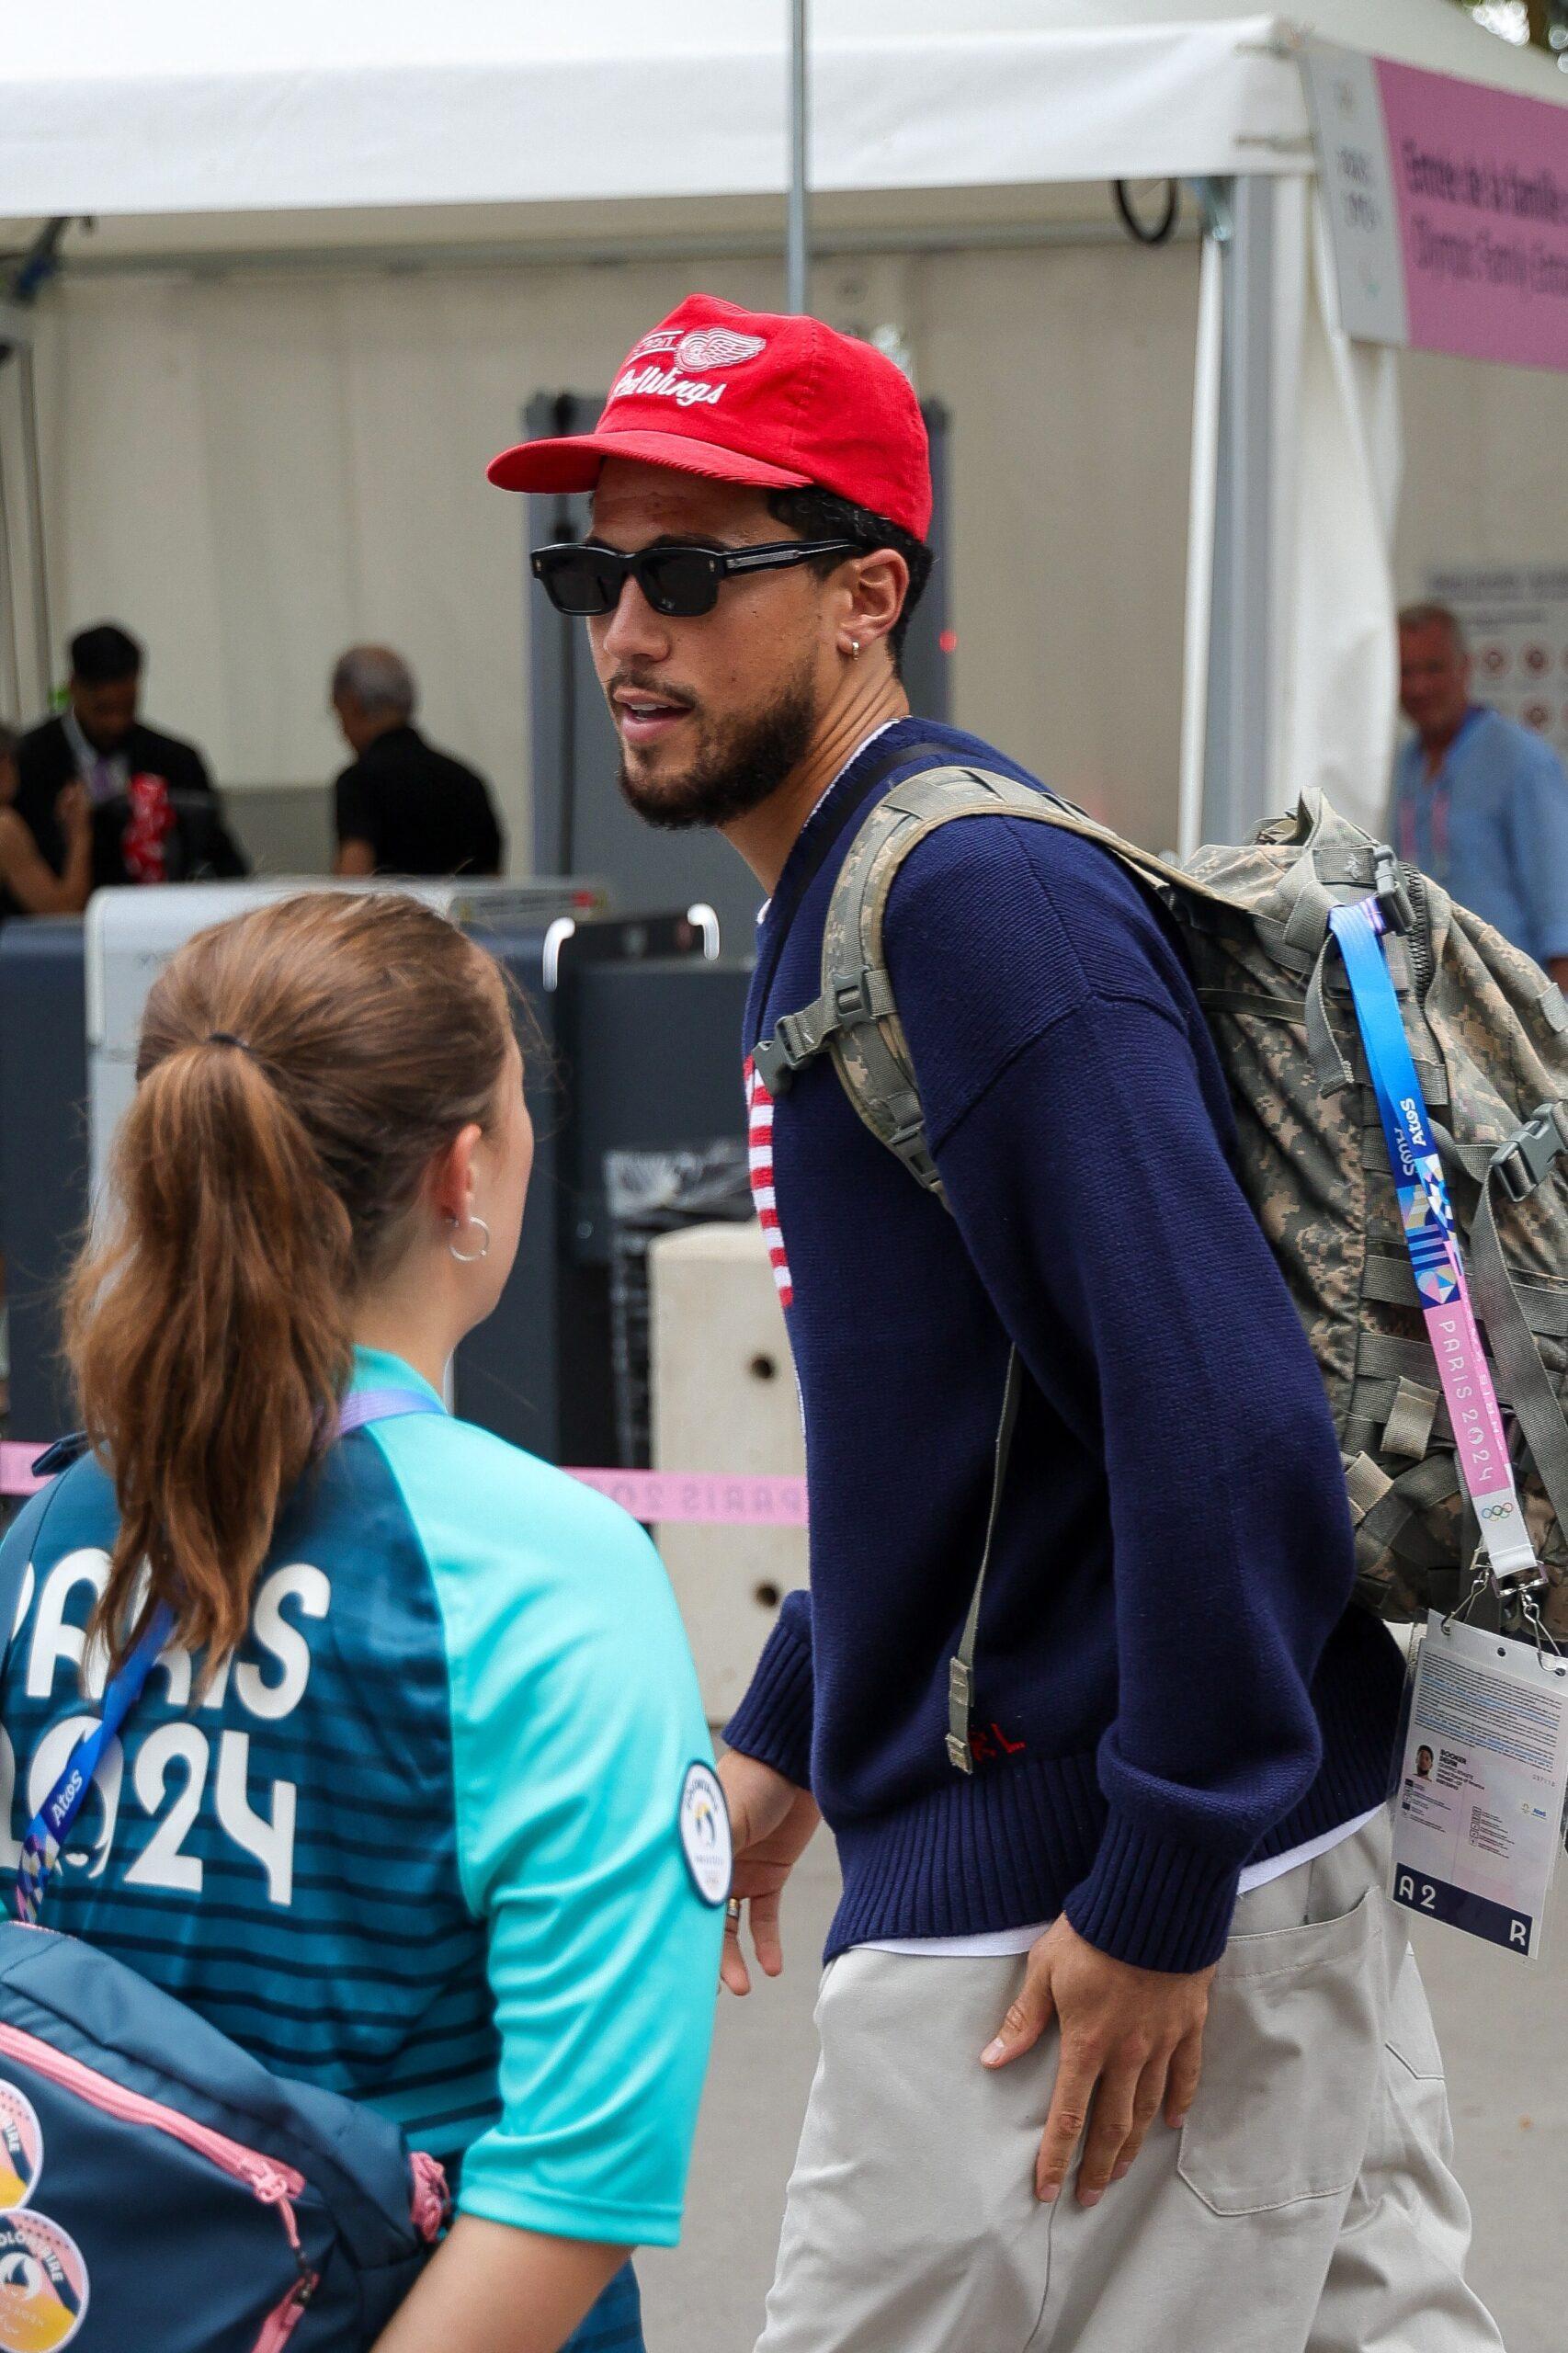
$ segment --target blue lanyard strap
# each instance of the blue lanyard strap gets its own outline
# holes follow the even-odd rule
[[[82,1808],[102,1758],[139,1701],[149,1677],[175,1629],[175,1612],[163,1603],[105,1691],[99,1718],[74,1745],[56,1782],[32,1821],[23,1841],[15,1892],[15,1914],[19,1920],[36,1925],[46,1889],[65,1841]],[[369,1423],[415,1414],[439,1414],[445,1409],[426,1393],[402,1388],[358,1392],[346,1399],[340,1411],[336,1435],[341,1437]]]
[[[1460,1472],[1474,1506],[1487,1562],[1497,1579],[1539,1577],[1539,1566],[1517,1492],[1502,1417],[1470,1297],[1451,1202],[1382,944],[1386,919],[1376,897],[1330,912],[1330,926],[1340,946],[1384,1135],[1418,1298],[1450,1417]]]
[[[33,1820],[23,1841],[15,1894],[17,1918],[36,1924],[43,1894],[64,1842],[83,1805],[101,1759],[141,1696],[148,1677],[175,1626],[175,1614],[165,1603],[159,1607],[142,1635],[106,1690],[100,1719],[75,1745],[56,1783]]]

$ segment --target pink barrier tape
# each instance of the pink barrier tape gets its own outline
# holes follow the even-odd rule
[[[807,1523],[806,1484],[803,1477],[731,1477],[721,1474],[585,1469],[572,1469],[568,1474],[609,1498],[640,1521],[735,1526],[804,1527]]]
[[[568,1474],[611,1499],[639,1521],[801,1529],[808,1523],[804,1478],[767,1476],[738,1478],[722,1474],[593,1469],[572,1469]],[[26,1496],[45,1483],[32,1474],[32,1461],[45,1450],[41,1443],[0,1442],[0,1495]]]
[[[44,1451],[43,1445],[15,1442],[0,1442],[0,1495],[24,1496],[34,1493],[45,1483],[32,1475],[32,1461]]]

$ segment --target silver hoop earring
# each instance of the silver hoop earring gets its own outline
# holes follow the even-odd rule
[[[449,1241],[449,1249],[451,1256],[458,1263],[468,1264],[478,1263],[487,1256],[491,1239],[490,1228],[484,1219],[471,1215],[466,1222],[471,1227],[477,1228],[483,1236],[481,1247],[473,1253],[463,1253],[456,1248],[456,1233]],[[450,1221],[456,1230],[459,1222],[453,1217]]]
[[[852,658],[858,658],[861,651],[860,641],[857,638],[852,638],[850,642]]]

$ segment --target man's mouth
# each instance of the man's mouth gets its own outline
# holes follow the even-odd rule
[[[615,717],[624,743],[631,747],[645,748],[661,740],[690,714],[689,705],[635,689],[619,689],[613,697]]]

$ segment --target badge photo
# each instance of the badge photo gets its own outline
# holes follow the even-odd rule
[[[678,1808],[678,1824],[683,1854],[695,1888],[704,1903],[713,1908],[724,1904],[730,1893],[733,1864],[733,1845],[730,1822],[722,1789],[711,1766],[696,1760],[687,1768]]]
[[[28,2097],[14,2085],[0,2078],[0,2210],[10,2211],[27,2205],[37,2181],[43,2159],[42,2133],[37,2114]]]
[[[0,2216],[0,2353],[56,2353],[75,2336],[87,2312],[88,2282],[85,2264],[75,2243],[62,2228],[46,2216],[32,2211],[17,2211]]]

